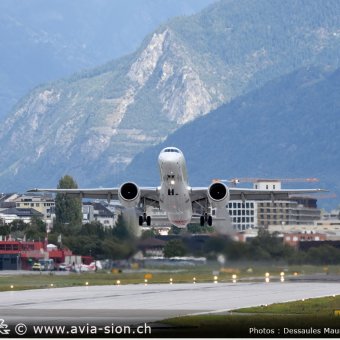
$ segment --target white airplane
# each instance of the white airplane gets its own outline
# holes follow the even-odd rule
[[[263,190],[233,187],[229,188],[223,182],[214,182],[208,187],[190,187],[188,180],[185,159],[183,154],[177,147],[166,147],[159,153],[158,162],[160,170],[161,182],[160,186],[156,187],[140,187],[136,184],[132,182],[125,182],[118,188],[71,189],[33,189],[28,192],[48,192],[79,196],[82,198],[95,198],[111,200],[118,199],[123,206],[127,208],[134,208],[138,207],[143,209],[143,214],[139,216],[139,225],[146,223],[149,227],[151,224],[151,216],[147,216],[146,209],[149,206],[157,207],[166,213],[169,221],[174,225],[181,228],[186,227],[189,223],[197,221],[203,226],[206,222],[209,226],[213,225],[213,221],[225,221],[229,214],[217,213],[214,217],[209,214],[210,208],[227,212],[226,206],[230,200],[284,200],[289,199],[290,195],[318,193],[326,190],[321,189],[273,190]]]

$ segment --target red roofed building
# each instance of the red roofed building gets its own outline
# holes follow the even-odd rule
[[[11,270],[22,269],[27,270],[31,269],[33,263],[45,259],[53,259],[57,268],[60,263],[65,262],[65,256],[73,256],[72,251],[66,248],[62,249],[58,249],[57,247],[50,249],[47,248],[45,242],[37,242],[15,241],[0,241],[0,270]]]

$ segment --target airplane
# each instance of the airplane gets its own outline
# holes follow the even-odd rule
[[[68,189],[39,189],[39,188],[28,190],[28,192],[48,192],[64,194],[84,198],[92,198],[112,200],[119,200],[122,205],[126,208],[141,208],[143,212],[138,219],[139,225],[151,226],[151,216],[147,215],[146,210],[149,206],[156,207],[165,212],[170,223],[180,228],[184,228],[190,223],[199,222],[201,226],[207,224],[212,227],[213,222],[224,222],[229,216],[226,207],[230,200],[287,200],[292,195],[309,194],[327,191],[322,189],[313,189],[263,190],[247,188],[229,187],[223,183],[218,181],[213,182],[207,187],[190,187],[188,180],[185,158],[181,150],[175,147],[166,147],[160,153],[158,159],[161,181],[160,186],[156,187],[139,187],[135,182],[125,182],[118,188]],[[210,208],[222,211],[222,214],[216,213],[214,217],[209,213]]]

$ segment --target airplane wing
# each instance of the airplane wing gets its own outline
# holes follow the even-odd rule
[[[109,201],[112,200],[118,200],[118,194],[119,188],[104,188],[82,189],[46,189],[36,188],[26,191],[29,192],[45,192],[65,194],[70,196],[83,198],[104,199]],[[138,189],[140,189],[141,199],[145,198],[155,202],[159,202],[159,189],[156,187],[142,187]]]
[[[318,189],[291,189],[269,190],[265,190],[242,188],[229,188],[230,200],[285,200],[298,195],[314,194],[316,193],[325,192],[328,190]]]
[[[327,190],[321,189],[305,189],[267,190],[263,190],[247,188],[239,188],[229,187],[230,200],[284,200],[288,199],[293,196],[313,194],[323,192],[327,192]],[[192,202],[200,201],[208,198],[208,187],[194,187],[190,189],[190,196]]]
[[[60,194],[65,194],[73,197],[90,198],[108,199],[109,200],[113,199],[114,200],[118,200],[118,188],[104,188],[82,189],[54,189],[34,188],[36,189],[31,189],[26,192],[46,192]]]

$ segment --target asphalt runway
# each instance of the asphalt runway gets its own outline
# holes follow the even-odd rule
[[[1,292],[0,297],[0,318],[10,322],[24,321],[30,323],[41,322],[68,322],[72,323],[72,320],[111,322],[134,325],[143,322],[154,322],[182,315],[208,313],[225,313],[233,309],[302,299],[340,294],[340,283],[328,282],[286,282],[260,283],[238,283],[166,284],[132,285],[92,286]]]

